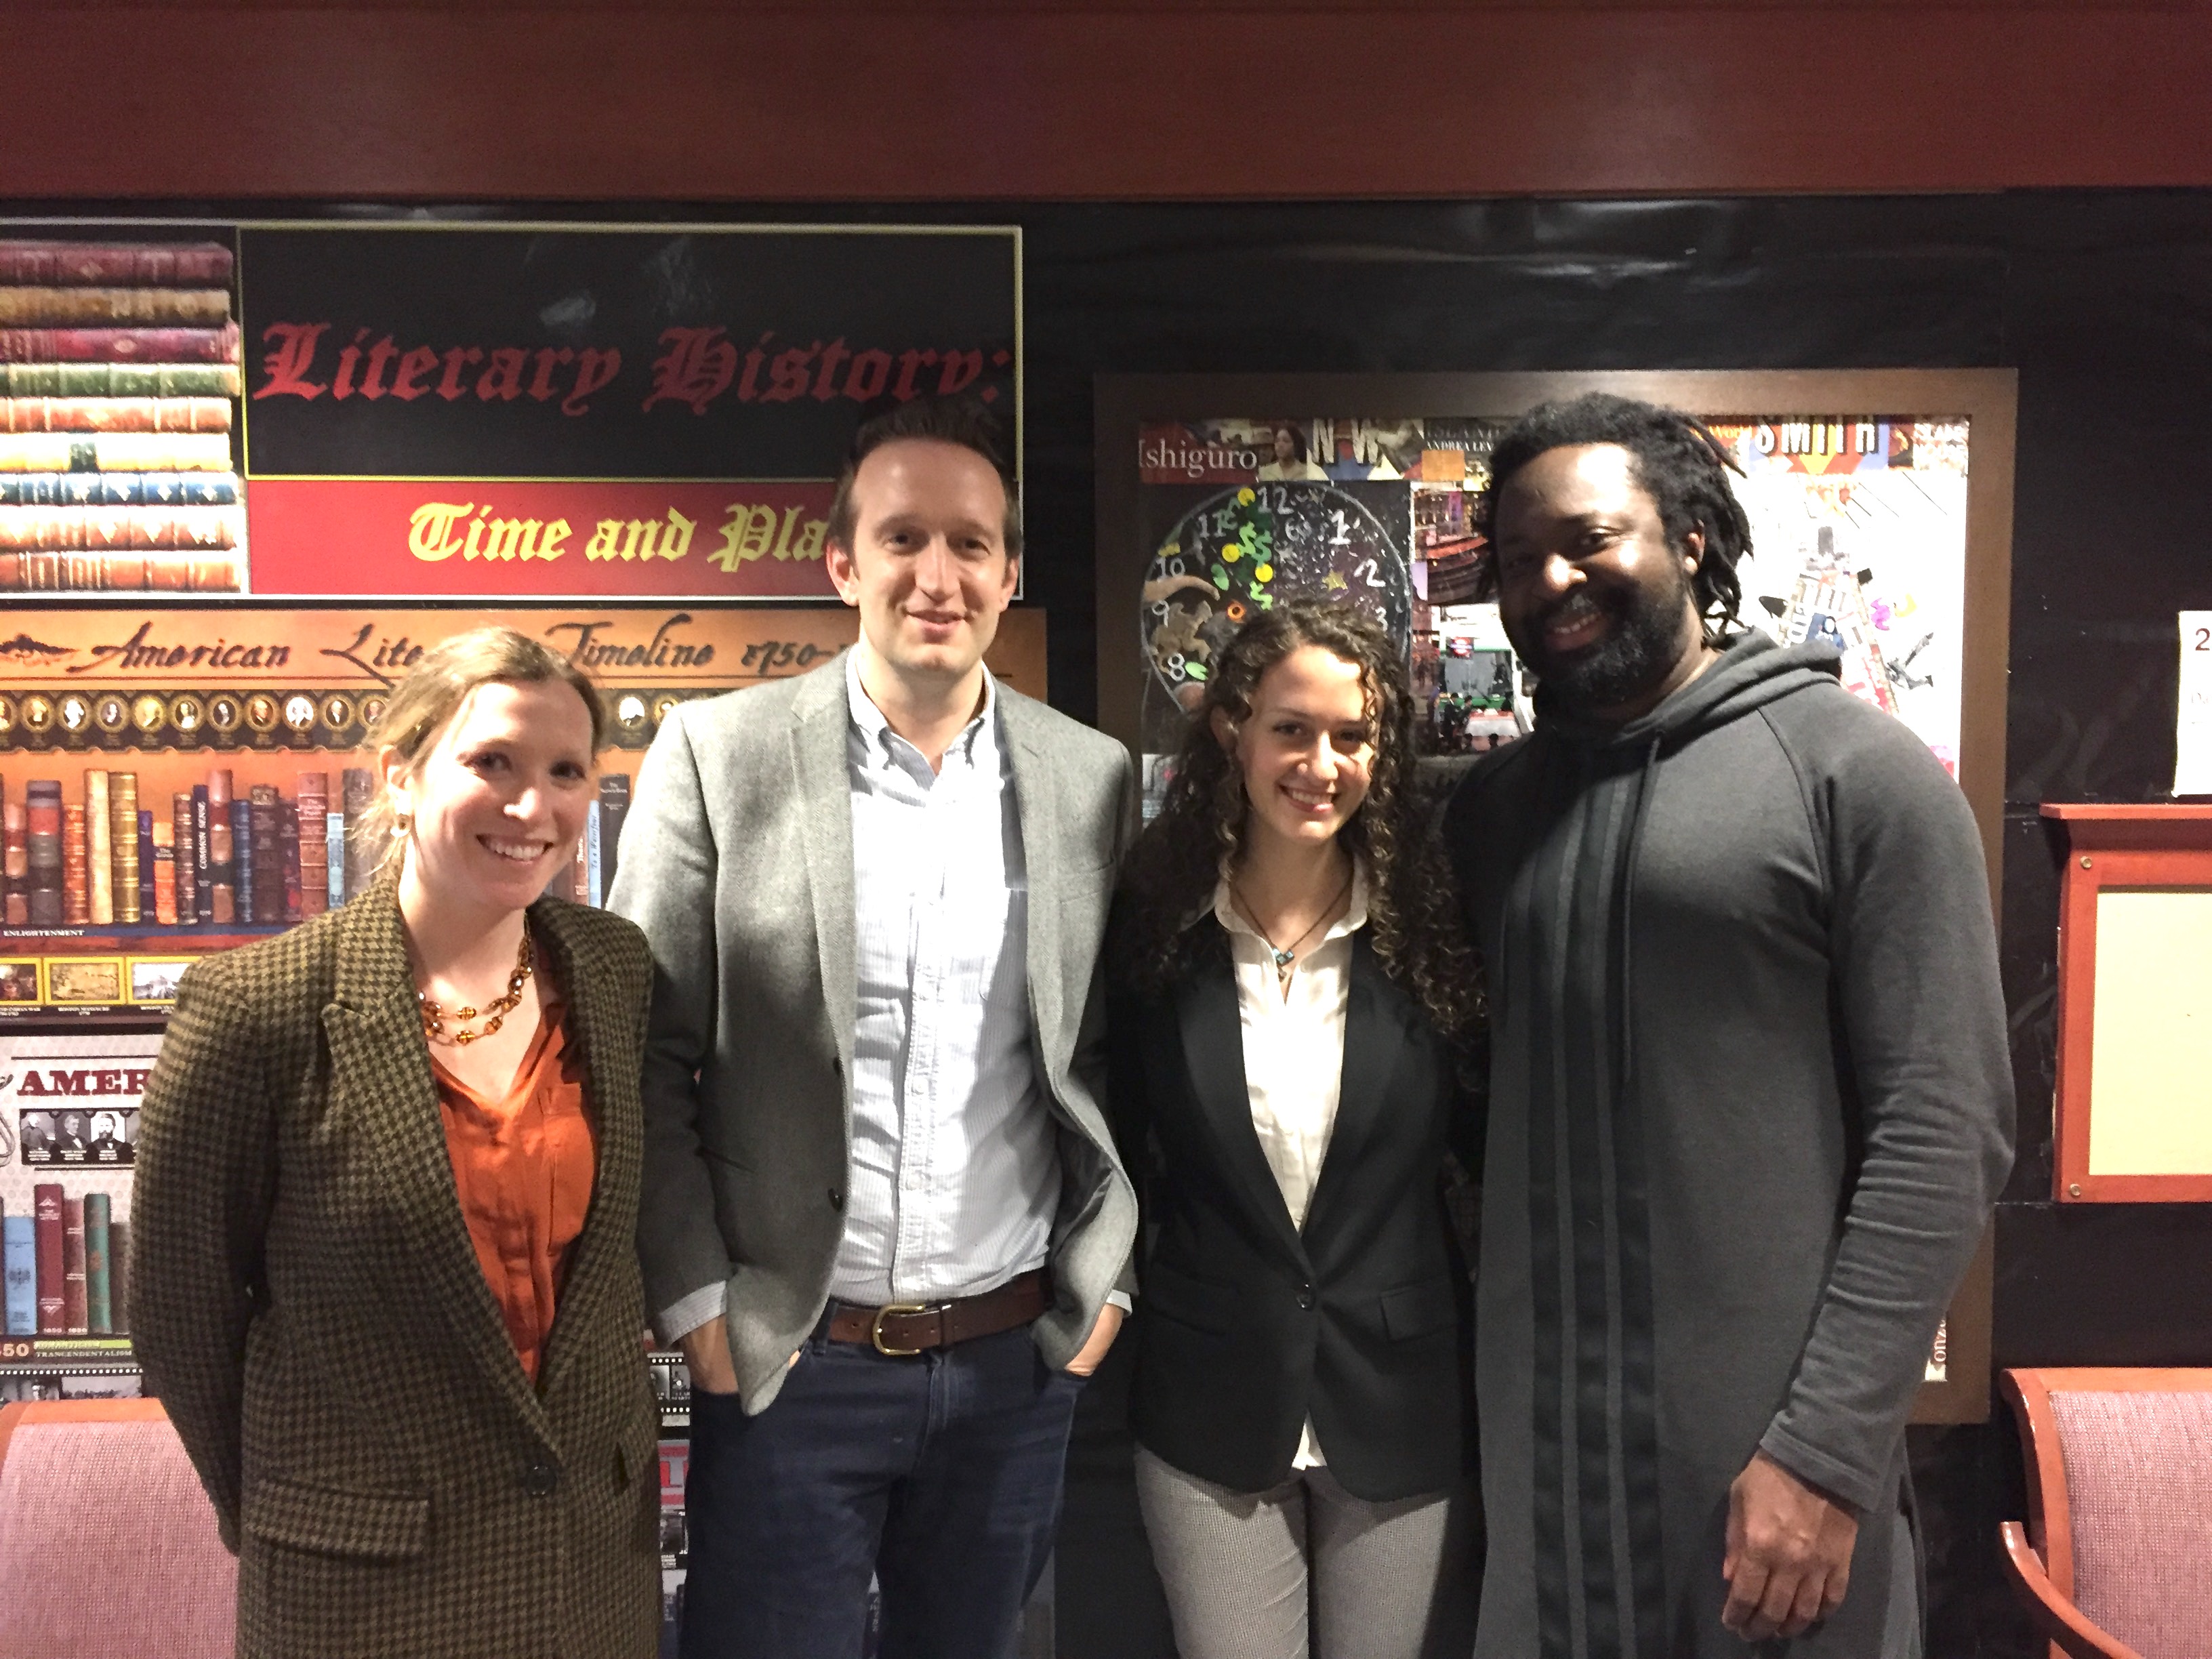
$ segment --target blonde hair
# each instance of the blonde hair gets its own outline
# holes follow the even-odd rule
[[[591,720],[591,748],[595,756],[606,741],[607,715],[598,689],[580,668],[551,647],[507,626],[485,626],[452,636],[425,650],[390,697],[367,741],[380,759],[385,750],[396,750],[409,773],[420,763],[435,737],[476,690],[489,684],[566,684],[582,698]],[[387,784],[381,783],[377,796],[351,832],[356,842],[381,863],[389,861],[405,843],[397,833],[398,811]]]

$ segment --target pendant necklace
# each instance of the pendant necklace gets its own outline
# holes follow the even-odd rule
[[[1350,891],[1353,878],[1348,874],[1345,883],[1312,924],[1286,946],[1278,946],[1258,921],[1252,906],[1232,886],[1231,892],[1248,920],[1270,951],[1280,984],[1287,984],[1292,974],[1298,948],[1334,915],[1338,905]]]
[[[448,1033],[446,1026],[447,1011],[418,988],[418,1005],[426,1040],[431,1043],[459,1047],[493,1035],[501,1029],[504,1017],[519,1005],[524,987],[534,970],[534,959],[529,930],[525,927],[516,961],[505,993],[480,1011],[468,1005],[452,1012],[456,1028]],[[468,1030],[459,1023],[481,1017],[488,1018],[481,1030]]]

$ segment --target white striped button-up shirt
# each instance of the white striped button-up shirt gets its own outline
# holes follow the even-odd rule
[[[1037,1080],[1026,982],[1027,879],[1016,793],[1001,742],[994,684],[986,672],[984,708],[950,745],[938,770],[890,727],[861,687],[855,656],[848,658],[858,994],[852,1079],[853,1133],[845,1231],[829,1288],[833,1297],[862,1304],[940,1300],[983,1292],[1045,1262],[1061,1184],[1055,1129]]]
[[[852,1087],[853,1127],[844,1229],[829,1290],[834,1298],[862,1305],[939,1301],[987,1291],[1046,1262],[1061,1180],[1054,1124],[1036,1078],[1026,986],[1027,883],[1017,796],[1000,739],[994,684],[986,670],[984,708],[949,747],[939,771],[891,728],[860,685],[856,656],[848,656],[848,768],[853,817],[857,987]],[[717,1282],[684,1297],[654,1320],[661,1338],[672,1342],[726,1310],[726,1285]]]

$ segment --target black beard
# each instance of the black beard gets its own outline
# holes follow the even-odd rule
[[[1613,619],[1614,626],[1595,646],[1562,662],[1540,651],[1529,660],[1543,688],[1567,711],[1587,713],[1628,703],[1663,679],[1682,654],[1681,614],[1689,589],[1685,579],[1668,595],[1650,598],[1640,589],[1613,590],[1594,601]],[[1558,611],[1557,607],[1537,623],[1537,638]]]

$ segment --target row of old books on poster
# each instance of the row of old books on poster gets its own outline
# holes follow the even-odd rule
[[[59,780],[31,779],[17,801],[0,779],[0,837],[4,837],[4,890],[0,890],[0,916],[10,928],[132,926],[285,925],[338,903],[365,878],[356,867],[349,886],[343,839],[347,814],[331,809],[328,774],[301,773],[295,796],[283,797],[273,785],[254,785],[239,796],[229,769],[211,769],[204,783],[173,793],[164,810],[140,807],[135,773],[89,769],[82,775],[79,799],[66,802]],[[372,797],[371,775],[365,769],[348,769],[342,785],[356,816]]]
[[[231,315],[232,251],[218,243],[107,244],[0,240],[0,591],[237,591],[245,522],[231,434],[241,389],[240,331]]]
[[[302,771],[290,797],[272,785],[253,784],[240,795],[230,769],[216,768],[189,791],[174,791],[165,811],[140,805],[137,774],[88,768],[82,775],[78,800],[65,800],[60,780],[31,779],[15,799],[0,778],[0,926],[11,929],[124,927],[289,926],[343,903],[372,879],[381,854],[356,831],[375,794],[374,775],[367,768],[343,768],[336,799],[326,771]],[[613,879],[617,845],[629,798],[629,774],[602,775],[572,870],[556,890],[582,902],[602,904]]]
[[[60,1183],[40,1183],[33,1188],[32,1214],[0,1216],[0,1263],[4,1265],[6,1334],[10,1336],[99,1336],[126,1334],[130,1328],[126,1223],[112,1219],[112,1195],[97,1189],[70,1197]]]

